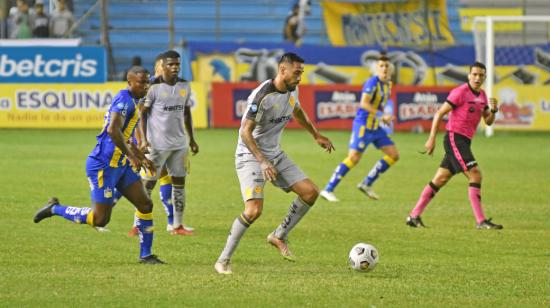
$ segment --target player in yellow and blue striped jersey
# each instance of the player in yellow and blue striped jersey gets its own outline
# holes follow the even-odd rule
[[[385,154],[373,167],[363,181],[356,187],[370,198],[375,200],[379,199],[378,195],[373,191],[372,186],[379,176],[395,163],[399,158],[399,154],[394,142],[390,139],[386,130],[380,125],[383,123],[390,125],[393,118],[393,115],[384,111],[391,94],[391,75],[393,71],[392,65],[387,57],[381,56],[376,63],[376,75],[367,80],[363,86],[360,106],[354,119],[348,155],[337,167],[325,188],[320,194],[324,199],[333,202],[339,201],[333,192],[341,180],[360,160],[362,155],[370,143]]]
[[[137,147],[131,140],[140,118],[138,108],[139,100],[144,97],[148,89],[148,72],[140,67],[132,67],[127,74],[128,88],[120,91],[114,98],[108,112],[106,114],[102,131],[97,137],[97,144],[88,157],[86,163],[86,172],[90,185],[93,208],[87,207],[76,207],[61,205],[57,198],[51,198],[46,206],[38,211],[33,219],[35,223],[52,216],[61,216],[68,220],[81,224],[87,224],[94,227],[104,227],[110,220],[115,189],[119,191],[136,207],[136,214],[140,236],[140,263],[155,264],[165,263],[151,253],[153,238],[153,225],[152,214],[153,204],[144,189],[137,171],[143,167],[155,173],[154,165]]]

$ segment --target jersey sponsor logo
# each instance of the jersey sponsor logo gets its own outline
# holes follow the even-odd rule
[[[166,111],[170,111],[168,112],[175,111],[183,111],[185,106],[183,105],[176,105],[172,106],[164,106],[163,110]]]
[[[9,47],[7,48],[2,48],[2,54],[0,57],[0,82],[5,83],[67,83],[71,82],[88,83],[100,83],[106,81],[105,57],[105,50],[101,47],[43,47],[38,49],[35,47]]]
[[[277,124],[285,122],[287,122],[293,117],[290,115],[285,115],[287,116],[282,116],[277,118],[273,118],[268,121],[268,122],[273,124]]]

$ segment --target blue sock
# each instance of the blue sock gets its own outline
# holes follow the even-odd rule
[[[324,190],[325,190],[329,192],[335,191],[334,190],[341,180],[348,172],[354,165],[351,161],[346,158],[343,162],[338,165],[329,181]]]
[[[82,208],[69,206],[55,205],[52,209],[53,215],[61,216],[68,220],[81,224],[88,224],[93,225],[93,215],[92,208],[86,207]]]
[[[363,183],[368,186],[371,186],[376,180],[379,176],[381,174],[385,172],[389,167],[395,163],[395,161],[388,156],[386,155],[375,164],[368,174],[367,177],[364,178]]]
[[[136,220],[136,225],[139,229],[140,247],[140,258],[146,257],[152,254],[151,250],[153,241],[153,224],[152,213],[144,214],[137,211],[135,212]]]
[[[165,209],[165,211],[167,215],[167,221],[169,225],[173,225],[173,215],[172,194],[172,184],[170,183],[168,184],[162,184],[160,187],[160,198],[163,205]]]

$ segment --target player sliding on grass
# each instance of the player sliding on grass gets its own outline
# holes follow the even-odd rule
[[[288,213],[281,223],[267,238],[268,243],[276,247],[284,258],[293,261],[294,258],[287,245],[287,238],[289,233],[303,217],[316,201],[319,192],[316,186],[287,156],[282,150],[279,144],[284,127],[292,117],[313,136],[318,145],[330,153],[334,148],[330,140],[320,134],[311,122],[301,107],[298,98],[297,88],[304,70],[304,60],[293,53],[286,53],[281,58],[278,65],[278,72],[276,78],[264,82],[252,92],[248,99],[248,104],[242,119],[236,153],[236,170],[240,182],[242,196],[245,203],[245,210],[234,220],[225,246],[215,265],[215,270],[221,274],[232,274],[230,260],[241,238],[247,230],[262,213],[265,181],[269,181],[286,192],[292,191],[298,195],[291,204]]]
[[[153,223],[152,214],[153,204],[144,189],[137,171],[143,167],[155,173],[153,162],[145,158],[143,154],[131,140],[139,119],[138,104],[140,99],[147,93],[148,85],[148,74],[146,70],[140,67],[132,67],[127,74],[128,88],[119,92],[114,98],[106,115],[103,129],[97,137],[97,145],[88,157],[86,163],[86,172],[90,184],[93,209],[88,207],[83,208],[61,205],[58,199],[54,197],[49,200],[47,205],[36,213],[34,219],[35,223],[52,216],[61,216],[76,223],[89,225],[95,227],[104,227],[110,220],[113,202],[113,194],[115,189],[119,190],[137,209],[135,214],[140,236],[140,262],[150,264],[164,263],[155,256],[151,251],[153,239]]]
[[[391,90],[391,84],[392,66],[387,57],[381,56],[376,63],[376,75],[370,78],[363,86],[362,95],[360,105],[354,120],[348,155],[337,167],[325,188],[321,193],[321,197],[331,202],[335,202],[339,201],[333,192],[342,179],[352,168],[358,164],[362,156],[368,145],[372,143],[376,148],[381,150],[385,155],[372,168],[362,182],[356,187],[368,197],[374,200],[378,200],[379,196],[373,191],[372,186],[379,176],[399,160],[399,153],[394,143],[388,136],[387,131],[380,126],[381,121],[389,126],[393,118],[392,114],[384,113],[384,108],[390,96]]]
[[[420,216],[428,204],[440,189],[457,173],[463,173],[468,178],[469,184],[468,194],[477,224],[477,229],[503,229],[502,225],[492,223],[490,219],[486,219],[482,209],[481,200],[481,187],[482,177],[481,172],[471,150],[471,141],[482,116],[487,125],[492,125],[495,119],[495,115],[498,111],[496,98],[489,98],[489,104],[485,93],[481,88],[486,76],[486,68],[484,64],[477,62],[470,66],[470,72],[468,76],[468,82],[452,90],[446,101],[437,112],[433,120],[429,137],[425,145],[426,153],[430,155],[434,152],[436,136],[440,121],[446,115],[450,113],[446,128],[447,132],[444,139],[445,155],[432,181],[424,188],[416,205],[406,220],[406,224],[412,227],[425,227]]]

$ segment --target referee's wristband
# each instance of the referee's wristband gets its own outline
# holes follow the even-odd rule
[[[490,109],[490,112],[494,114],[495,114],[500,110],[497,108],[493,109]]]

